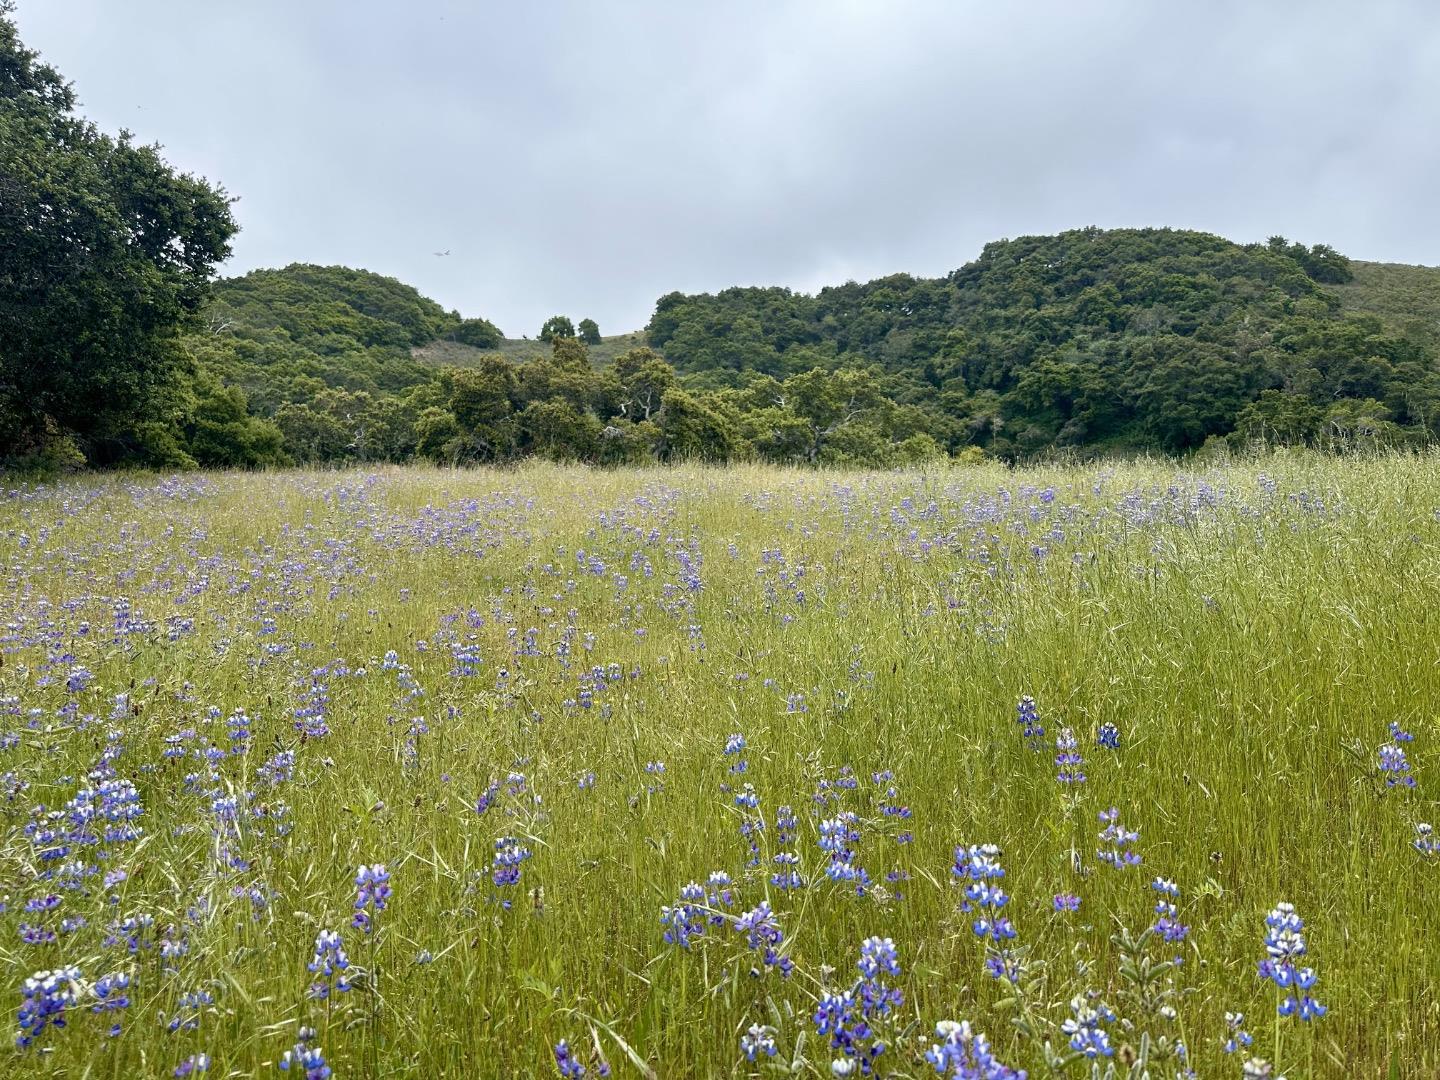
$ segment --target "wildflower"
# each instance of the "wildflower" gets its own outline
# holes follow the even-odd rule
[[[181,1062],[174,1070],[172,1074],[175,1078],[182,1078],[190,1076],[194,1073],[206,1072],[210,1069],[211,1060],[208,1055],[202,1053],[192,1055]]]
[[[706,896],[705,889],[693,880],[681,889],[679,902],[675,905],[662,907],[660,923],[667,928],[661,936],[666,943],[688,949],[692,941],[704,935],[708,919],[703,906]]]
[[[740,1044],[747,1060],[753,1064],[762,1053],[769,1057],[774,1057],[778,1050],[774,1036],[776,1030],[772,1027],[755,1024],[751,1026],[741,1037]]]
[[[1017,723],[1022,726],[1022,734],[1031,750],[1038,751],[1042,748],[1041,743],[1045,734],[1045,730],[1040,721],[1035,700],[1030,695],[1024,695],[1020,700],[1017,706]]]
[[[1243,1048],[1248,1048],[1252,1043],[1253,1039],[1249,1032],[1244,1029],[1244,1014],[1228,1012],[1225,1015],[1227,1030],[1227,1039],[1223,1046],[1225,1053],[1234,1053]]]
[[[310,1045],[307,1041],[296,1042],[293,1049],[285,1051],[279,1063],[279,1068],[283,1071],[288,1071],[294,1068],[298,1071],[303,1071],[305,1080],[327,1080],[333,1072],[326,1062],[322,1051],[319,1047]]]
[[[584,1065],[574,1058],[566,1040],[562,1039],[555,1044],[554,1051],[556,1062],[560,1075],[567,1078],[583,1078],[587,1071]]]
[[[485,791],[478,799],[475,808],[477,814],[484,815],[493,805],[499,794],[500,782],[495,780],[491,780]]]
[[[1053,902],[1054,910],[1058,912],[1074,912],[1079,910],[1081,901],[1078,895],[1063,893],[1054,895]]]
[[[1000,850],[996,845],[987,845],[956,846],[952,874],[965,883],[961,911],[976,914],[971,927],[975,935],[986,941],[986,969],[992,977],[1017,981],[1019,975],[1018,962],[1006,943],[1016,937],[1017,933],[1009,919],[1000,913],[1010,898],[996,882],[1006,874],[999,862]]]
[[[1061,783],[1081,784],[1085,782],[1085,774],[1080,770],[1084,760],[1078,751],[1078,742],[1071,728],[1065,726],[1057,736],[1055,746],[1057,751],[1055,761],[1057,771],[1056,780]]]
[[[768,901],[762,901],[757,907],[735,918],[732,925],[735,931],[746,935],[748,947],[753,951],[760,951],[765,968],[777,967],[783,977],[788,977],[793,969],[793,961],[787,956],[782,955],[780,950],[783,943],[783,933]]]
[[[833,818],[822,820],[819,826],[819,847],[829,856],[825,874],[833,881],[854,881],[857,895],[864,895],[870,883],[868,872],[855,865],[856,853],[855,846],[861,838],[857,815],[852,811],[842,811]]]
[[[1159,917],[1152,928],[1166,943],[1177,943],[1183,941],[1189,933],[1189,927],[1178,922],[1178,908],[1173,901],[1179,897],[1179,887],[1172,881],[1157,877],[1151,884],[1151,888],[1161,893],[1161,898],[1155,906],[1155,912]]]
[[[1379,770],[1385,775],[1386,789],[1402,786],[1412,788],[1416,785],[1405,751],[1398,741],[1382,745],[1378,750]]]
[[[367,865],[358,866],[355,882],[357,893],[352,926],[369,934],[373,928],[373,916],[384,910],[391,894],[390,875],[383,864]]]
[[[1096,1006],[1091,1006],[1086,995],[1077,995],[1071,1002],[1072,1017],[1061,1024],[1061,1031],[1069,1037],[1069,1046],[1075,1051],[1090,1059],[1113,1056],[1114,1050],[1101,1024],[1114,1021],[1117,1017],[1103,1002]]]
[[[496,839],[494,843],[495,856],[492,865],[492,880],[496,886],[506,886],[518,883],[521,875],[520,864],[529,859],[533,853],[514,837],[505,836]]]
[[[117,1013],[130,1005],[129,989],[131,981],[130,975],[125,973],[116,973],[103,976],[96,982],[94,990],[97,1001],[92,1007],[94,1014]],[[113,1021],[108,1033],[112,1038],[121,1034],[121,1024],[117,1016]]]
[[[1318,980],[1314,970],[1308,967],[1300,968],[1295,963],[1308,952],[1304,936],[1304,923],[1291,904],[1281,902],[1267,915],[1264,940],[1268,956],[1257,966],[1260,978],[1272,981],[1283,995],[1276,1009],[1281,1016],[1298,1016],[1303,1022],[1323,1017],[1328,1010],[1308,993]]]
[[[935,1037],[941,1041],[931,1045],[925,1055],[938,1074],[960,1080],[1026,1080],[1027,1075],[1024,1070],[1015,1070],[999,1062],[992,1054],[987,1036],[973,1031],[968,1021],[959,1022],[947,1020],[936,1024]]]
[[[1430,823],[1416,823],[1415,829],[1417,834],[1412,846],[1423,856],[1430,858],[1440,856],[1440,839],[1435,836],[1434,829]]]
[[[26,979],[21,988],[22,1000],[17,1017],[19,1031],[16,1037],[16,1046],[21,1049],[28,1048],[43,1034],[47,1027],[62,1028],[66,1026],[66,1010],[74,1005],[77,997],[77,984],[81,976],[79,968],[69,967],[52,971],[40,971]]]
[[[1096,742],[1100,747],[1113,750],[1118,750],[1120,745],[1120,733],[1118,727],[1112,722],[1107,721],[1100,726],[1097,733]]]
[[[173,1016],[167,1025],[167,1029],[171,1034],[182,1030],[187,1031],[197,1028],[199,1024],[199,1014],[201,1010],[214,1004],[213,994],[205,990],[196,990],[182,996],[178,1002],[182,1011]]]
[[[313,957],[308,966],[309,971],[321,977],[310,986],[309,997],[322,1000],[329,997],[332,991],[348,992],[351,986],[346,973],[350,965],[339,933],[329,930],[322,930],[316,937]]]
[[[1107,826],[1099,834],[1099,839],[1110,847],[1097,849],[1097,858],[1118,870],[1137,865],[1142,861],[1141,856],[1132,851],[1130,846],[1140,839],[1140,832],[1126,829],[1118,820],[1118,809],[1113,808],[1099,813],[1099,820]]]

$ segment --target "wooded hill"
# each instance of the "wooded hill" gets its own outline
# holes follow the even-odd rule
[[[891,464],[958,452],[1025,458],[1061,449],[1082,454],[1190,450],[1212,439],[1335,446],[1424,443],[1440,432],[1440,270],[1351,262],[1331,248],[1272,241],[1244,246],[1207,234],[1170,229],[1084,230],[991,243],[976,259],[943,278],[890,277],[827,288],[812,296],[781,288],[734,288],[715,294],[663,296],[643,333],[603,339],[588,348],[565,327],[548,342],[504,338],[492,323],[448,313],[399,281],[347,269],[297,266],[219,282],[202,328],[184,339],[204,385],[227,398],[236,435],[263,424],[271,437],[236,454],[205,445],[198,459],[210,463],[430,459],[487,462],[533,453],[605,463],[701,457]]]

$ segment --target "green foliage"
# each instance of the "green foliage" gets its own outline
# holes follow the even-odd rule
[[[139,427],[155,421],[153,406],[163,400],[186,366],[175,337],[205,303],[214,266],[227,255],[235,226],[225,193],[200,179],[175,172],[154,147],[136,146],[127,133],[110,138],[75,113],[75,95],[58,73],[21,44],[6,4],[0,4],[0,456],[46,455],[46,444],[57,440],[101,463],[127,459],[139,449]]]
[[[602,340],[598,325],[593,319],[585,318],[580,320],[578,325],[579,339],[588,346],[600,345]]]
[[[1325,244],[1306,248],[1280,238],[1244,246],[1208,234],[1164,229],[1090,230],[988,244],[978,259],[942,279],[919,279],[903,274],[803,295],[779,288],[743,288],[696,296],[672,293],[660,298],[646,334],[692,388],[732,387],[773,399],[771,384],[808,371],[871,370],[888,399],[927,410],[922,429],[953,454],[971,443],[1007,459],[1046,453],[1063,446],[1128,451],[1193,449],[1218,436],[1243,439],[1264,428],[1265,409],[1245,413],[1265,390],[1280,390],[1325,413],[1336,399],[1378,401],[1389,411],[1385,437],[1414,442],[1432,437],[1440,405],[1433,337],[1395,330],[1377,320],[1349,317],[1340,306],[1376,309],[1375,291],[1347,294],[1356,272],[1350,261]],[[808,444],[794,406],[752,400],[752,440],[758,449],[821,461],[827,421],[812,416]],[[887,424],[864,421],[880,433]]]
[[[546,320],[539,333],[539,340],[548,343],[557,338],[575,338],[575,327],[569,316],[555,315]]]
[[[493,349],[498,347],[503,339],[499,330],[494,324],[483,318],[462,319],[451,333],[451,339],[461,344],[480,349]]]

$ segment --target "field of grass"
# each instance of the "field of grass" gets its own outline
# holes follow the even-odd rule
[[[1352,261],[1354,280],[1348,284],[1326,286],[1327,291],[1338,297],[1345,311],[1378,316],[1390,332],[1404,335],[1432,346],[1440,343],[1440,267],[1420,266],[1359,261]]]
[[[987,1033],[995,1059],[1035,1076],[1239,1075],[1250,1057],[1296,1077],[1431,1077],[1440,1073],[1440,852],[1417,826],[1440,819],[1440,456],[1336,460],[1297,455],[1231,465],[836,473],[758,469],[438,471],[91,477],[5,491],[0,504],[0,814],[0,999],[23,1046],[0,1056],[4,1074],[80,1077],[231,1076],[334,1076],[556,1076],[559,1041],[588,1077],[931,1076]],[[1306,953],[1284,913],[1273,918],[1274,980],[1261,977],[1269,913],[1293,903]],[[1291,992],[1328,1010],[1311,1020],[1276,1012]],[[997,1063],[955,1076],[1012,1076]]]
[[[514,363],[550,355],[550,347],[537,339],[513,339],[505,338],[497,349],[479,349],[451,341],[438,340],[413,351],[414,358],[436,366],[473,367],[482,356],[498,353]],[[608,367],[619,354],[646,345],[645,335],[641,330],[629,333],[602,337],[600,344],[587,347],[590,360],[595,367]]]

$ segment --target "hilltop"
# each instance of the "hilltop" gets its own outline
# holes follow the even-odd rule
[[[1388,331],[1433,346],[1440,346],[1440,267],[1397,264],[1351,260],[1353,279],[1346,284],[1326,286],[1326,291],[1340,300],[1342,309],[1348,312],[1373,315],[1380,319]]]

